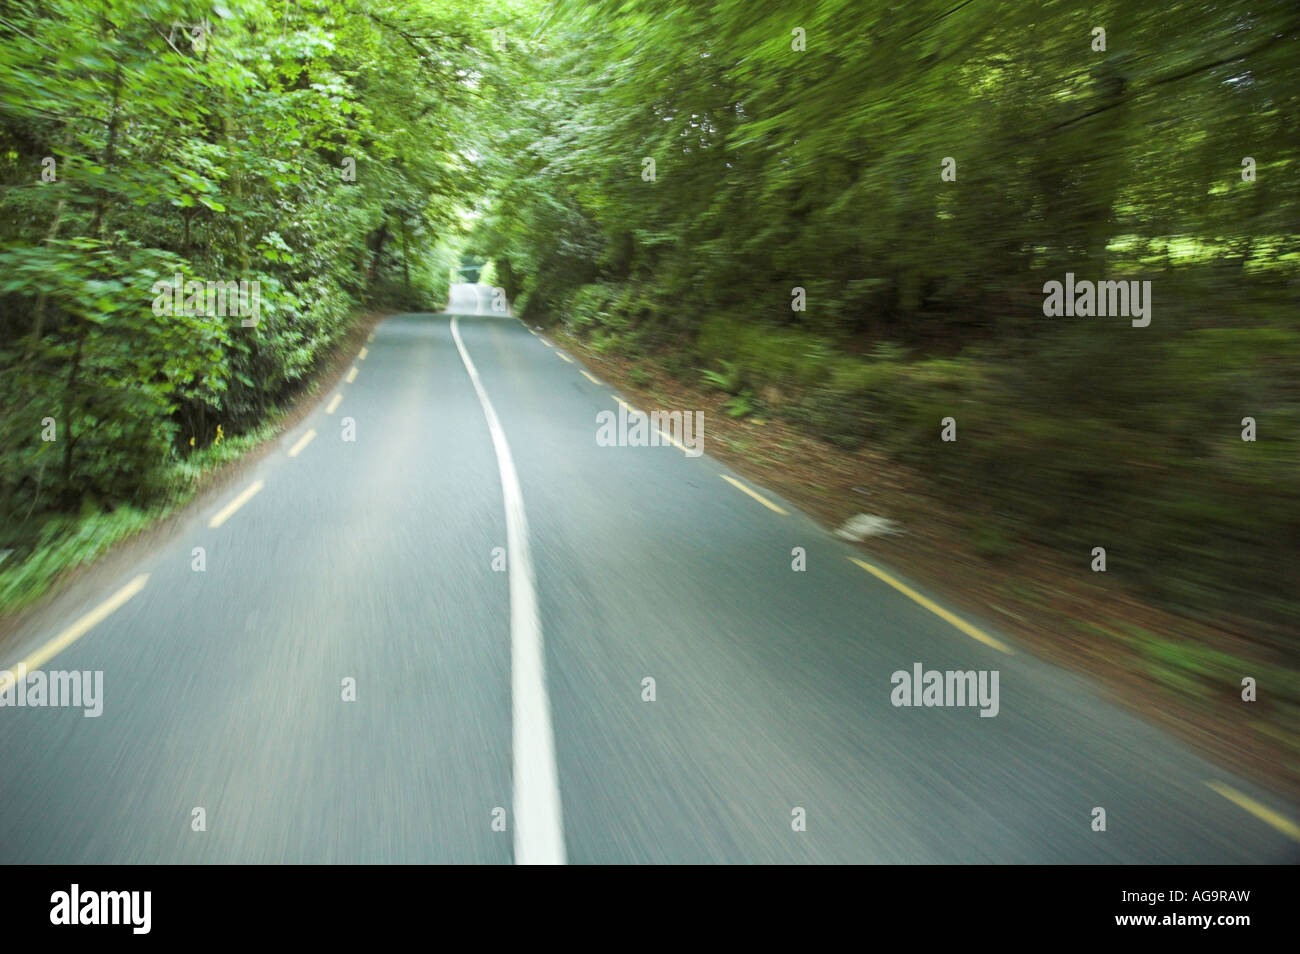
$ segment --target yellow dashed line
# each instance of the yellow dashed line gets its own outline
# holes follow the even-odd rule
[[[368,355],[368,349],[363,346],[360,351],[358,356],[358,360],[364,360]]]
[[[336,393],[326,407],[326,414],[333,414],[342,400],[342,393]]]
[[[747,493],[759,500],[772,509],[785,515],[785,511],[725,475],[720,475]],[[670,443],[684,452],[689,453],[688,449],[669,434],[661,429],[656,427],[658,434]],[[612,398],[630,414],[642,414],[619,396],[611,394]],[[597,384],[601,383],[585,371],[581,371],[588,379]]]
[[[1285,817],[1224,783],[1215,781],[1204,783],[1211,789],[1293,840],[1300,841],[1300,827]]]
[[[555,347],[550,341],[543,337],[539,335],[539,339],[548,347]]]
[[[316,435],[315,429],[309,429],[293,446],[288,453],[289,458],[296,457],[310,442]]]
[[[764,503],[764,505],[784,515],[785,511],[725,475],[720,475],[744,491]],[[689,453],[688,449],[669,434],[661,429],[656,427],[658,434],[667,441],[685,453]],[[643,414],[617,395],[609,395],[621,406],[627,410],[629,414]],[[585,371],[581,371],[588,379],[597,384],[601,383]]]
[[[247,488],[224,508],[211,518],[209,522],[209,527],[214,529],[219,527],[227,521],[234,513],[263,488],[264,484],[263,480],[257,480]]]
[[[557,356],[563,360],[568,363],[573,363],[573,359],[568,356],[562,352],[556,351]]]
[[[1014,654],[1009,646],[986,633],[935,603],[884,571],[859,559],[850,558],[852,562],[940,617],[967,635],[995,649],[1008,654]]]
[[[584,369],[581,369],[582,375],[588,379],[592,383],[598,386],[603,386],[603,383]]]
[[[81,617],[74,623],[12,669],[24,668],[29,673],[38,669],[56,655],[73,643],[139,592],[150,578],[148,573],[139,575],[95,608]],[[0,671],[0,692],[8,689],[16,680],[13,670]]]
[[[688,449],[682,444],[668,433],[658,427],[656,430],[661,437],[685,453],[688,453]]]
[[[762,504],[769,509],[783,515],[788,515],[788,512],[763,496],[736,480],[724,474],[719,474],[723,479]]]
[[[367,340],[369,342],[373,342],[375,336],[373,331],[368,335]]]
[[[345,383],[352,383],[355,379],[357,377],[358,371],[357,367],[354,364],[345,379]]]

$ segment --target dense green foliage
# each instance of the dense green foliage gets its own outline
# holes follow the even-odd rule
[[[926,472],[993,555],[1028,539],[1057,547],[1085,566],[1092,546],[1108,548],[1111,572],[1190,610],[1293,622],[1298,607],[1294,555],[1300,545],[1300,388],[1300,172],[1295,117],[1300,114],[1300,9],[1287,0],[1249,4],[1161,3],[758,2],[574,2],[550,8],[510,58],[503,119],[485,161],[496,189],[474,240],[528,321],[561,321],[593,340],[699,380],[701,367],[739,397],[735,410],[783,414],[846,446],[872,441]],[[1045,318],[1044,284],[1071,272],[1086,280],[1124,278],[1151,281],[1151,325],[1138,329],[1122,318]],[[940,441],[940,419],[956,418],[958,441]],[[1257,420],[1258,441],[1242,441],[1243,417]],[[794,288],[806,291],[807,310],[792,310]]]
[[[475,2],[324,2],[308,5],[236,0],[214,5],[186,0],[5,0],[0,9],[0,366],[0,551],[13,548],[7,571],[33,550],[56,547],[72,516],[160,504],[204,447],[255,429],[271,408],[298,387],[363,306],[434,307],[443,300],[466,202],[479,181],[462,132],[479,97],[477,77],[492,55],[482,18],[490,9]],[[154,283],[178,274],[187,282],[258,282],[258,314],[156,313]]]
[[[216,441],[257,432],[367,304],[426,309],[441,300],[473,205],[472,276],[504,286],[528,321],[562,321],[591,340],[732,393],[728,414],[781,414],[842,446],[880,446],[928,475],[990,556],[1034,540],[1079,558],[1105,545],[1113,573],[1187,609],[1286,621],[1298,609],[1292,555],[1300,545],[1299,358],[1300,15],[1293,3],[1020,3],[611,0],[325,0],[309,5],[252,0],[2,0],[0,25],[0,549],[11,561],[56,550],[101,516],[142,511],[166,499]],[[1044,282],[1075,276],[1151,281],[1152,322],[1044,316]],[[258,282],[258,323],[222,315],[154,312],[155,282],[177,276],[200,282]],[[957,419],[958,441],[939,441],[941,418]],[[1244,417],[1257,421],[1258,441],[1240,439]]]

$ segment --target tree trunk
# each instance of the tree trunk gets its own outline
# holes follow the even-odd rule
[[[64,396],[64,458],[63,463],[64,493],[71,493],[73,457],[75,438],[73,427],[73,412],[75,404],[73,396],[79,373],[83,355],[83,349],[87,331],[85,322],[81,319],[75,354],[65,383]]]
[[[408,244],[408,233],[407,224],[404,216],[401,221],[402,244],[404,284],[408,293],[411,287],[410,282]]]

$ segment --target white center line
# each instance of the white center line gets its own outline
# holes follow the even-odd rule
[[[565,864],[565,846],[550,707],[545,677],[543,643],[525,511],[520,485],[503,429],[458,331],[458,317],[451,317],[450,330],[484,412],[496,454],[505,505],[511,629],[512,751],[514,820],[514,857],[517,864]]]

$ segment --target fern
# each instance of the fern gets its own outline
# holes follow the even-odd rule
[[[702,377],[705,382],[716,389],[733,395],[738,392],[742,375],[741,369],[733,362],[723,360],[719,362],[724,370],[720,372],[705,368],[701,371]]]

